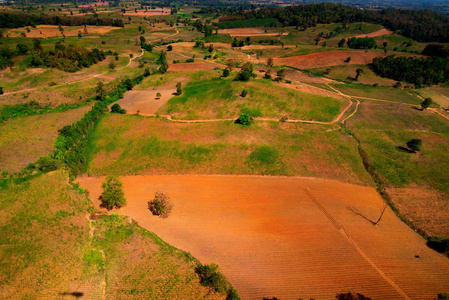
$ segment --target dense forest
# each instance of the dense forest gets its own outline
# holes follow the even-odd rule
[[[398,81],[402,81],[412,83],[419,87],[426,85],[430,85],[448,81],[449,79],[449,58],[433,57],[423,58],[401,57],[396,57],[393,55],[385,57],[378,57],[374,59],[371,67],[377,74],[383,77],[387,77]]]
[[[17,28],[26,26],[45,25],[79,26],[84,25],[105,26],[124,27],[124,23],[121,19],[103,18],[98,17],[72,16],[62,16],[42,14],[39,15],[35,14],[18,13],[6,12],[0,12],[0,28]]]
[[[319,23],[325,24],[332,23],[339,23],[368,22],[382,25],[391,30],[398,31],[403,35],[421,42],[449,42],[449,17],[430,11],[420,11],[393,9],[383,10],[363,10],[347,6],[329,3],[315,4],[285,7],[265,8],[254,10],[237,12],[220,17],[220,23],[225,22],[229,27],[232,21],[236,21],[256,19],[266,19],[275,18],[284,26],[295,26],[299,29],[304,29],[315,26]]]

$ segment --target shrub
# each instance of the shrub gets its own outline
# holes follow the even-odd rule
[[[165,193],[161,192],[155,192],[155,197],[152,201],[148,202],[148,207],[150,211],[151,211],[153,215],[156,215],[162,218],[167,218],[170,214],[173,207],[173,205],[170,200],[170,199]]]
[[[182,83],[180,82],[179,81],[176,85],[176,93],[177,95],[181,95],[182,93]]]
[[[111,109],[111,113],[126,114],[126,110],[121,108],[119,104],[115,103],[117,104],[112,105]]]
[[[349,57],[343,62],[349,63],[351,61],[351,57]]]
[[[227,294],[231,287],[229,283],[226,279],[218,270],[218,265],[214,264],[202,265],[200,262],[196,268],[195,267],[195,272],[199,275],[200,279],[200,283],[205,286],[209,286],[213,288],[217,292],[224,294]]]
[[[38,169],[44,172],[49,172],[58,169],[59,165],[59,161],[49,156],[41,156],[37,161]]]
[[[253,121],[253,117],[250,116],[246,114],[241,114],[239,118],[234,121],[234,123],[246,126],[252,125],[251,124]]]
[[[227,68],[226,67],[223,71],[222,77],[223,76],[224,77],[228,77],[230,74],[230,70]]]
[[[449,239],[447,239],[440,237],[430,237],[427,242],[427,246],[432,249],[440,253],[449,254]]]
[[[241,94],[241,98],[242,96],[243,98],[247,96],[248,92],[246,90],[242,90]]]
[[[431,98],[425,98],[423,102],[421,104],[422,109],[427,109],[433,102]]]
[[[161,97],[161,93],[158,92],[156,95],[156,99],[160,99]]]
[[[406,144],[408,148],[415,152],[420,151],[420,149],[422,145],[422,140],[420,139],[413,139],[409,141]]]
[[[124,196],[123,187],[121,181],[116,177],[112,176],[108,176],[105,180],[102,185],[103,191],[102,195],[98,198],[102,201],[101,207],[105,207],[106,209],[110,210],[114,208],[120,208],[126,204],[126,200]]]

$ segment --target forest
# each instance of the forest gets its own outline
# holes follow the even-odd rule
[[[420,11],[396,9],[370,10],[363,10],[343,5],[328,3],[321,4],[299,5],[300,6],[262,8],[257,10],[243,11],[226,15],[220,18],[220,23],[224,23],[227,26],[231,26],[231,21],[241,22],[242,19],[248,20],[257,19],[268,19],[275,18],[284,26],[295,26],[299,29],[305,29],[316,26],[317,24],[367,22],[380,24],[393,31],[398,31],[405,36],[421,42],[449,42],[449,17],[441,15],[435,12],[427,11]]]
[[[120,19],[105,18],[90,16],[89,17],[83,16],[64,16],[41,14],[42,15],[34,14],[7,12],[0,12],[0,28],[17,28],[26,26],[45,25],[79,26],[83,25],[104,26],[124,27],[124,22]]]
[[[449,80],[449,58],[433,57],[423,58],[401,57],[395,57],[394,54],[383,58],[379,57],[375,58],[371,66],[374,71],[379,75],[383,77],[387,77],[398,81],[402,81],[412,83],[419,87],[441,83]]]

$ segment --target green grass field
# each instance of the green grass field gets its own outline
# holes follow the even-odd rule
[[[279,118],[285,115],[292,119],[301,119],[321,121],[331,121],[337,116],[345,104],[343,100],[311,94],[278,86],[267,80],[252,80],[246,83],[234,81],[230,79],[223,79],[219,80],[203,80],[189,83],[184,89],[183,94],[171,99],[158,111],[162,114],[170,114],[173,118],[190,119],[234,118],[243,112],[256,117],[266,117]],[[239,95],[245,89],[249,94],[244,98]]]
[[[90,161],[88,171],[89,175],[122,174],[254,174],[315,176],[362,184],[371,184],[371,180],[365,171],[358,155],[354,140],[336,126],[312,125],[270,122],[258,122],[248,127],[243,127],[229,121],[223,122],[184,124],[171,122],[156,118],[147,118],[130,115],[107,115],[99,123],[89,143],[88,157]]]

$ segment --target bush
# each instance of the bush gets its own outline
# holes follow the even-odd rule
[[[126,114],[127,111],[126,110],[121,108],[119,104],[115,103],[117,104],[112,105],[111,109],[111,113]]]
[[[447,239],[440,237],[430,237],[427,242],[427,246],[432,249],[440,253],[447,254],[449,254],[449,239]]]
[[[420,151],[420,149],[422,145],[422,140],[420,139],[413,139],[409,141],[406,144],[408,148],[415,152]]]
[[[49,172],[58,169],[59,165],[59,161],[49,156],[41,156],[37,161],[38,169],[44,172]]]
[[[248,92],[246,90],[242,90],[241,95],[241,97],[245,98],[247,96]]]
[[[217,292],[224,294],[227,294],[231,287],[229,283],[226,279],[218,270],[218,265],[214,264],[202,265],[200,262],[199,265],[195,268],[195,272],[199,275],[200,279],[200,283],[205,286],[209,286],[213,288]]]
[[[246,126],[252,125],[251,124],[253,121],[253,117],[249,116],[246,114],[241,114],[239,118],[234,121],[234,123]]]
[[[371,300],[371,298],[370,298],[358,293],[356,294],[354,294],[350,292],[346,293],[337,294],[336,297],[339,300]]]
[[[427,109],[433,102],[431,98],[425,98],[423,102],[421,104],[422,109]]]
[[[148,202],[148,207],[150,211],[151,211],[153,215],[156,215],[162,218],[167,218],[170,214],[173,207],[173,205],[170,201],[170,199],[165,193],[161,192],[156,192],[153,201]]]
[[[228,77],[230,74],[230,70],[227,68],[223,70],[223,72],[222,76],[224,77]]]
[[[126,204],[126,200],[124,196],[123,187],[121,181],[116,177],[112,176],[108,176],[105,180],[102,185],[103,191],[102,195],[98,198],[102,201],[101,207],[105,207],[106,209],[110,210],[114,208],[120,208]]]

